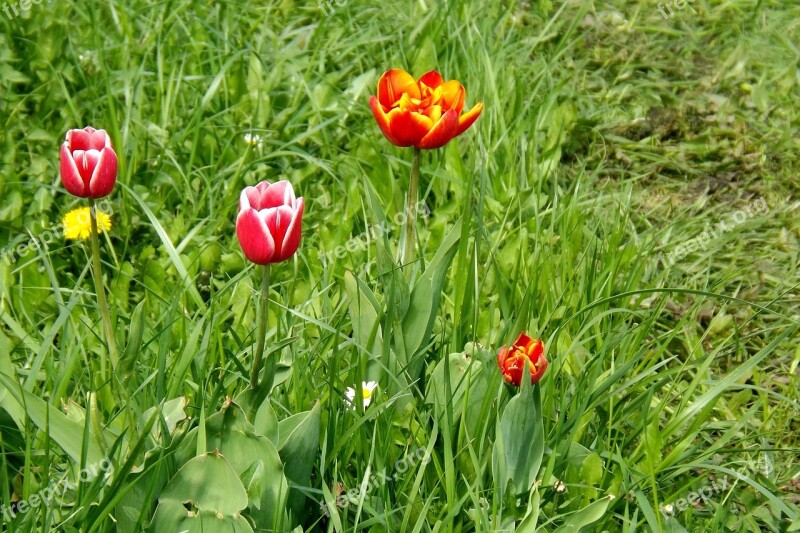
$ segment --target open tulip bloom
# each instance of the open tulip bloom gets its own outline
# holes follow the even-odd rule
[[[527,368],[531,384],[537,384],[547,370],[548,362],[544,355],[544,346],[541,340],[529,338],[525,333],[521,333],[513,345],[509,347],[505,346],[500,349],[497,357],[498,365],[506,382],[519,388]]]
[[[296,198],[291,184],[286,180],[271,183],[264,181],[253,187],[248,185],[240,195],[239,210],[236,222],[236,233],[245,256],[252,262],[263,266],[258,323],[258,335],[251,374],[251,389],[257,390],[266,337],[269,287],[269,265],[284,261],[295,255],[301,239],[304,198]],[[266,368],[263,384],[264,389],[270,389],[274,378],[275,364],[275,357],[271,357]]]
[[[401,69],[391,69],[383,74],[378,83],[378,94],[370,98],[370,106],[381,130],[390,142],[401,147],[413,146],[418,149],[433,149],[441,147],[468,129],[477,120],[484,106],[480,101],[467,112],[462,114],[465,104],[466,90],[457,80],[445,81],[441,75],[433,69],[416,80],[407,72]]]
[[[457,80],[446,81],[436,70],[429,71],[417,80],[403,69],[391,69],[384,73],[378,81],[377,96],[372,96],[369,103],[374,116],[385,137],[392,143],[401,147],[413,146],[415,150],[407,198],[405,240],[401,257],[401,264],[411,260],[414,246],[416,215],[413,210],[417,202],[419,172],[422,149],[433,149],[441,147],[465,131],[477,120],[483,109],[483,105],[480,101],[464,114],[466,91]]]

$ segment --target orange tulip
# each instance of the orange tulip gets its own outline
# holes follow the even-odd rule
[[[524,369],[529,368],[531,384],[538,383],[547,369],[548,361],[543,355],[544,347],[542,341],[538,339],[532,339],[524,333],[520,333],[518,338],[511,347],[502,347],[499,352],[497,360],[505,381],[519,388],[522,380]]]
[[[419,149],[430,149],[439,148],[468,129],[478,118],[483,109],[483,103],[479,102],[467,112],[462,114],[465,104],[466,91],[457,80],[445,81],[437,71],[429,71],[418,80],[402,69],[392,69],[383,74],[378,83],[378,95],[370,98],[370,106],[377,122],[383,133],[390,142],[401,147],[413,146]]]

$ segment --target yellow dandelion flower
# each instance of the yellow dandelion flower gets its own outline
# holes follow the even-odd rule
[[[62,219],[65,239],[72,240],[83,240],[88,239],[91,235],[91,216],[89,207],[82,207],[68,212]],[[109,215],[97,209],[97,221],[98,233],[108,232],[111,228],[111,219]]]

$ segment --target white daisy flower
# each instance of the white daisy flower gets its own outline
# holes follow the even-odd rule
[[[364,410],[370,405],[373,392],[377,387],[379,383],[372,381],[362,382],[361,386],[362,392],[363,404]],[[355,401],[356,391],[351,387],[347,387],[345,391],[345,397],[352,408],[355,408],[354,401]]]
[[[261,137],[257,134],[245,133],[244,136],[244,141],[251,146],[256,147],[261,147],[262,143]]]

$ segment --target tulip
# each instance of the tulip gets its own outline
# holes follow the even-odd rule
[[[441,75],[433,70],[426,73],[417,81],[403,69],[391,69],[383,74],[378,81],[377,96],[372,96],[369,103],[374,116],[382,132],[389,141],[399,147],[415,147],[407,196],[407,216],[417,203],[419,175],[422,149],[433,149],[441,147],[465,131],[476,121],[483,109],[482,101],[478,103],[467,112],[462,114],[465,104],[466,91],[458,81],[453,80],[445,82]],[[411,260],[414,252],[416,215],[408,216],[405,226],[405,238],[400,258],[401,264]]]
[[[97,130],[91,127],[87,127],[82,130],[78,129],[69,130],[60,151],[60,173],[63,185],[74,196],[93,199],[101,198],[108,195],[112,190],[115,184],[117,176],[118,159],[113,149],[110,137],[104,130]]]
[[[282,262],[291,257],[297,250],[301,237],[301,230],[304,201],[302,197],[296,198],[291,184],[284,180],[271,184],[265,180],[254,187],[248,185],[240,195],[239,211],[236,222],[236,232],[244,254],[252,262],[261,265]]]
[[[263,266],[258,313],[258,331],[250,382],[253,391],[259,391],[259,378],[264,352],[267,329],[270,275],[270,264],[287,260],[296,252],[301,238],[304,201],[302,197],[296,199],[292,186],[288,181],[283,180],[271,184],[265,180],[254,187],[248,186],[240,194],[239,211],[236,222],[236,233],[245,256],[252,262]],[[273,384],[276,366],[276,359],[274,355],[268,359],[261,388],[268,392]]]
[[[478,119],[484,105],[480,102],[462,115],[465,104],[466,91],[459,82],[454,80],[445,82],[439,73],[432,70],[423,75],[419,80],[415,80],[409,73],[401,69],[392,69],[382,75],[378,83],[378,95],[371,97],[370,104],[373,114],[382,132],[390,142],[401,147],[413,146],[418,149],[434,149],[445,145],[452,139],[464,132]]]
[[[515,386],[520,387],[525,367],[529,368],[531,384],[539,383],[547,368],[548,362],[543,354],[544,346],[541,340],[528,337],[525,333],[520,333],[518,338],[510,348],[505,346],[500,349],[497,357],[498,365],[506,382]]]

